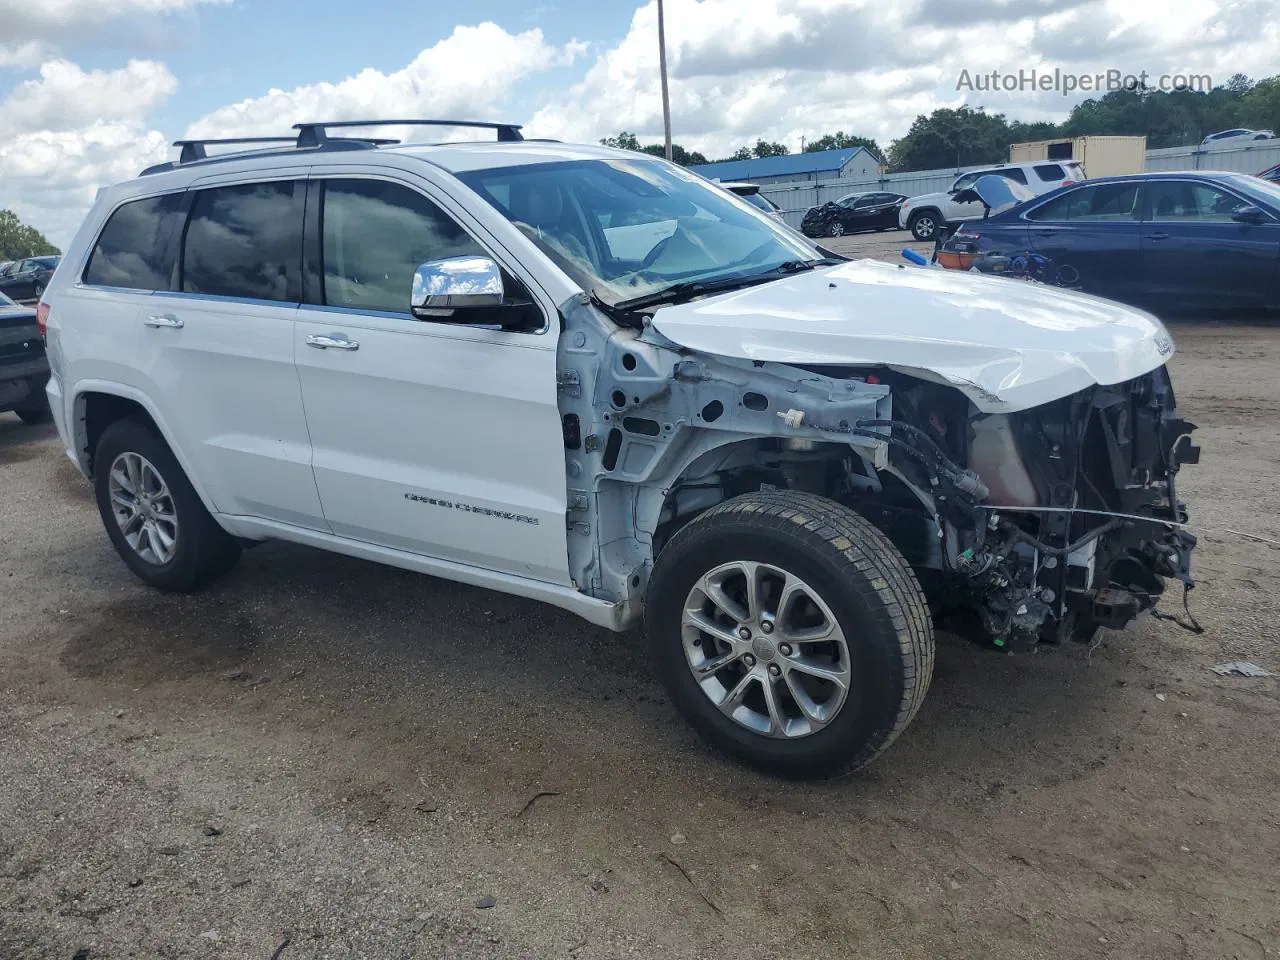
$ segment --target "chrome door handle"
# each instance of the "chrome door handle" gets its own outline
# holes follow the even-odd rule
[[[182,328],[184,325],[184,321],[171,315],[153,315],[145,318],[144,324],[150,327],[157,328]]]
[[[340,335],[309,335],[306,339],[307,345],[322,349],[333,348],[353,351],[359,349],[359,343]]]

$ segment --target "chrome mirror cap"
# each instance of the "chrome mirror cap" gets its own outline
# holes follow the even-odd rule
[[[499,306],[503,304],[505,295],[500,269],[496,262],[486,257],[468,256],[429,261],[420,265],[415,272],[411,297],[411,308],[416,313],[420,311],[447,311],[459,308],[472,307]]]

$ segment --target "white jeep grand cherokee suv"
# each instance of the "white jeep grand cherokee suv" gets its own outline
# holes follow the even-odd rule
[[[1037,162],[1001,164],[965,173],[957,177],[948,190],[909,198],[902,205],[899,212],[899,227],[910,230],[915,240],[932,241],[941,227],[982,217],[984,208],[979,201],[956,202],[955,195],[975,184],[979,178],[989,175],[1004,176],[1026,187],[1036,196],[1085,179],[1081,165],[1073,161],[1041,161]]]
[[[649,659],[679,709],[708,740],[741,759],[790,776],[821,776],[862,767],[904,730],[925,697],[934,659],[933,617],[962,612],[995,644],[1089,638],[1100,626],[1121,627],[1155,604],[1170,576],[1190,584],[1191,537],[1173,482],[1180,460],[1195,460],[1164,366],[1174,348],[1158,320],[1129,307],[1034,284],[933,269],[839,260],[703,179],[659,159],[600,147],[522,140],[517,127],[496,124],[498,142],[410,145],[327,135],[336,124],[305,124],[290,143],[206,158],[204,143],[185,143],[182,158],[101,192],[40,305],[52,370],[47,390],[65,452],[93,483],[106,533],[132,572],[160,590],[190,591],[231,570],[244,543],[278,538],[549,602],[618,632],[644,621]]]

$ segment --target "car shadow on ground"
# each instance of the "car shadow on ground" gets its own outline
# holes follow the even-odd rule
[[[127,689],[132,702],[161,711],[175,701],[252,723],[271,717],[278,730],[311,730],[339,707],[348,742],[389,781],[441,759],[432,750],[453,751],[453,774],[461,782],[469,769],[544,770],[584,763],[628,783],[637,764],[679,768],[680,777],[714,791],[747,783],[772,795],[771,781],[737,768],[701,747],[653,679],[643,638],[637,632],[615,635],[546,605],[289,544],[272,543],[247,552],[236,572],[214,588],[189,596],[163,596],[127,581],[122,595],[61,628],[61,663],[74,678],[116,690]],[[1048,786],[1090,773],[1119,742],[1112,725],[1100,716],[1116,682],[1117,665],[1074,646],[1016,655],[988,650],[943,634],[931,692],[911,729],[858,783],[919,776],[914,767],[950,772],[949,781],[974,780],[974,801],[1019,779]],[[1058,755],[1051,769],[1043,764],[1046,749]]]

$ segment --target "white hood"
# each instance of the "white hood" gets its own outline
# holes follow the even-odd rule
[[[1148,313],[1104,299],[1031,282],[928,267],[900,266],[872,260],[861,260],[795,275],[772,283],[659,309],[653,317],[653,328],[675,343],[705,353],[769,362],[815,365],[882,365],[959,388],[983,412],[1011,412],[1037,406],[1096,384],[1113,384],[1137,377],[1165,363],[1173,353],[1173,342],[1159,321]]]

